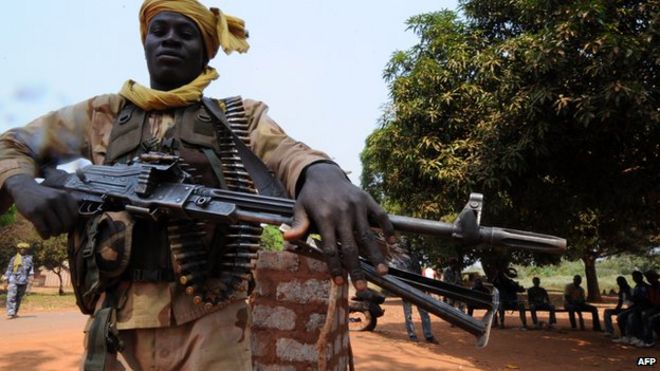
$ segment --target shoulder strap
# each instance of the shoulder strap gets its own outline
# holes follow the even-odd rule
[[[215,101],[207,97],[203,97],[202,101],[207,110],[228,130],[230,134],[245,168],[250,175],[260,195],[276,197],[289,198],[282,183],[276,178],[272,174],[265,164],[254,154],[232,130],[226,117]]]

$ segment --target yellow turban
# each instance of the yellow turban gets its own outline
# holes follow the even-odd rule
[[[236,51],[243,53],[250,49],[246,40],[248,36],[244,21],[238,18],[223,13],[217,8],[213,8],[208,9],[196,0],[145,0],[140,10],[140,29],[142,42],[144,43],[148,28],[149,23],[154,16],[161,12],[172,12],[181,14],[189,18],[195,22],[199,28],[203,36],[209,59],[215,57],[220,46],[226,54]]]

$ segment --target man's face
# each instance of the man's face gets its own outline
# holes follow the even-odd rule
[[[533,284],[536,288],[537,287],[540,285],[540,279],[536,278],[534,278],[533,280]]]
[[[207,63],[203,39],[197,26],[192,20],[181,14],[170,12],[161,12],[152,18],[147,31],[144,45],[145,55],[150,76],[152,88],[165,91],[175,89],[192,81],[201,73]]]
[[[580,276],[575,276],[573,280],[573,281],[575,285],[575,286],[579,286],[581,284],[582,280]]]

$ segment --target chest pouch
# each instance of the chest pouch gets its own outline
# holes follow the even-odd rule
[[[83,314],[93,314],[97,300],[103,291],[119,282],[121,276],[128,266],[131,254],[134,222],[129,213],[121,211],[119,212],[106,212],[93,217],[70,233],[68,245],[68,256],[72,282],[78,305]]]

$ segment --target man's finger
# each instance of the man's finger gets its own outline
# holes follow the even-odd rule
[[[43,240],[50,238],[50,231],[46,224],[42,218],[36,218],[35,220],[31,220],[33,225],[40,236]]]
[[[59,229],[53,230],[55,234],[60,234],[68,231],[71,227],[75,221],[77,216],[77,209],[71,207],[72,198],[65,195],[63,195],[57,199],[55,203],[56,203],[55,214],[59,221]]]
[[[43,219],[50,234],[54,236],[60,234],[63,228],[63,222],[58,214],[60,211],[60,206],[57,197],[53,197],[48,199],[46,206],[46,208],[42,211]]]
[[[303,206],[301,202],[296,202],[294,209],[294,216],[292,228],[289,230],[284,232],[283,237],[287,241],[301,239],[306,236],[310,226],[310,220],[306,211]]]
[[[369,214],[378,224],[382,230],[386,238],[388,243],[392,244],[396,242],[395,229],[389,218],[388,214],[375,202],[371,196],[369,196],[367,202],[367,206]]]
[[[335,283],[340,285],[343,284],[343,270],[337,247],[335,232],[333,228],[326,223],[322,223],[319,227],[322,240],[321,241],[322,248],[329,271]]]
[[[386,274],[388,270],[385,257],[383,255],[375,235],[370,228],[366,219],[358,216],[356,222],[357,226],[356,231],[356,239],[361,248],[366,252],[366,255],[372,264],[376,267],[376,271],[381,275]]]
[[[350,222],[345,220],[339,228],[339,236],[341,243],[341,247],[342,261],[344,266],[348,272],[356,289],[360,291],[366,289],[366,284],[364,272],[360,269],[359,262],[359,256],[358,247],[353,236],[352,226]]]

